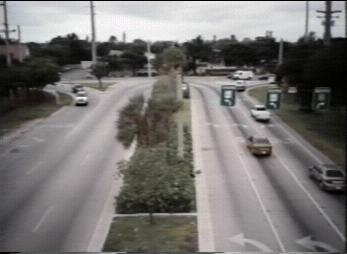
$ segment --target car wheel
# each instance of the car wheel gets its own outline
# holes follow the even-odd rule
[[[310,169],[309,172],[309,174],[308,174],[311,179],[314,179],[313,173]]]
[[[325,186],[322,180],[321,182],[320,180],[319,187],[321,190],[325,190]]]

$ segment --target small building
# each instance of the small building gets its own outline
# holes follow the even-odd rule
[[[111,56],[115,56],[120,57],[123,53],[123,51],[119,50],[110,50],[109,54],[107,55]]]
[[[12,60],[16,60],[20,62],[22,62],[25,58],[30,57],[30,51],[27,45],[23,44],[13,44],[9,45],[0,45],[0,56],[6,56],[8,51],[10,55]]]

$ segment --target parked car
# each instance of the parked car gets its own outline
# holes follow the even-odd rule
[[[259,121],[266,121],[266,122],[270,121],[271,114],[270,113],[266,108],[265,105],[255,105],[250,111],[251,116],[256,120]]]
[[[74,85],[72,88],[72,92],[75,93],[79,92],[80,91],[84,91],[84,87],[81,85]]]
[[[334,190],[343,191],[345,190],[346,178],[345,173],[343,170],[332,164],[318,164],[320,165],[315,165],[310,167],[309,170],[309,174],[310,178],[318,182],[319,186],[322,190]]]
[[[270,156],[272,152],[272,146],[268,138],[264,137],[256,137],[252,136],[247,139],[247,148],[250,150],[252,154],[257,155],[266,155]]]
[[[76,106],[83,105],[85,106],[88,105],[88,97],[86,92],[84,91],[81,91],[77,92],[77,93],[75,97],[75,104]]]
[[[182,84],[182,88],[183,98],[189,99],[190,97],[190,87],[188,83],[184,82]]]

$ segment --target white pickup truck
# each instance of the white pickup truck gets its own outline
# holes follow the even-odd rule
[[[255,105],[250,111],[251,115],[255,120],[260,121],[266,121],[266,122],[270,121],[270,119],[271,115],[269,111],[267,111],[265,106],[263,105]]]

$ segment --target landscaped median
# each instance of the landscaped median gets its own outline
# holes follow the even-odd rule
[[[335,108],[331,108],[329,111],[323,112],[307,112],[299,110],[299,105],[295,99],[296,94],[289,94],[285,93],[281,103],[281,109],[275,112],[286,124],[292,128],[315,147],[344,169],[345,167],[345,151],[346,125],[345,112]],[[249,91],[249,95],[261,102],[265,104],[267,89],[266,87],[259,87]]]
[[[197,230],[195,208],[195,197],[192,160],[189,102],[179,102],[176,98],[176,89],[167,77],[161,77],[154,85],[151,97],[146,104],[144,98],[140,96],[132,98],[129,103],[120,113],[118,124],[118,139],[126,148],[136,139],[137,143],[136,151],[129,161],[125,161],[119,164],[120,172],[123,180],[123,184],[119,194],[116,198],[116,214],[110,229],[103,251],[154,252],[164,251],[183,252],[190,252],[197,251]],[[184,139],[183,146],[183,157],[179,157],[177,124],[183,124],[183,135]]]

